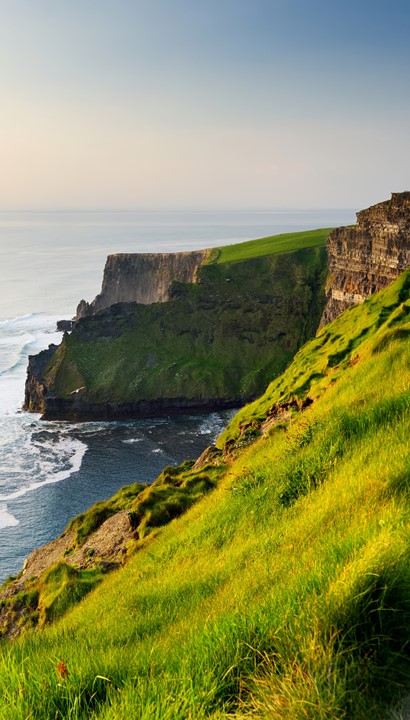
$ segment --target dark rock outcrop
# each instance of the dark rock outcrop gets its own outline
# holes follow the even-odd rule
[[[65,332],[67,331],[71,331],[73,326],[73,321],[71,320],[58,320],[57,323],[56,328],[57,326],[57,331]]]
[[[148,304],[167,301],[170,296],[170,289],[173,282],[192,283],[196,282],[197,270],[209,253],[209,249],[199,251],[172,253],[125,253],[109,255],[106,262],[101,292],[90,304],[82,299],[77,308],[76,319],[91,315],[102,309],[121,302],[134,302],[144,304]]]
[[[380,203],[357,213],[357,224],[353,227],[342,227],[331,232],[327,242],[329,269],[326,286],[327,302],[321,321],[322,326],[332,321],[346,309],[351,306],[362,302],[371,295],[384,288],[399,276],[410,264],[410,192],[392,193],[391,200]]]
[[[27,376],[25,387],[25,394],[24,409],[32,412],[41,413],[45,412],[47,393],[47,386],[44,380],[44,373],[58,346],[51,343],[47,349],[42,351],[36,355],[29,355],[28,360]]]
[[[148,418],[172,416],[184,414],[200,414],[238,408],[248,401],[248,397],[224,398],[190,398],[182,397],[162,398],[132,402],[117,403],[109,400],[103,403],[92,402],[87,397],[86,388],[82,387],[72,392],[68,398],[57,397],[47,391],[47,387],[40,382],[37,387],[44,390],[40,398],[37,394],[39,404],[34,411],[44,413],[44,419],[51,420],[69,419],[73,421],[91,421],[98,420],[106,421],[123,420],[137,418]],[[25,405],[25,409],[31,409]],[[255,399],[256,395],[250,398]]]

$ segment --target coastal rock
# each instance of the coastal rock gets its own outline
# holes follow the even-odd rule
[[[220,464],[222,457],[222,451],[214,445],[211,445],[206,448],[195,462],[192,468],[194,471],[201,470],[205,467],[209,465],[216,465]]]
[[[347,308],[362,302],[371,295],[387,286],[401,274],[410,264],[410,192],[393,193],[390,200],[375,205],[357,213],[357,224],[353,227],[344,227],[333,230],[329,235],[327,243],[329,268],[326,286],[327,303],[320,323],[321,327],[333,320]]]
[[[117,302],[99,310],[75,320],[71,334],[66,333],[56,354],[37,366],[31,361],[27,383],[25,409],[42,413],[45,419],[68,419],[73,421],[164,416],[172,414],[207,412],[238,407],[258,396],[270,381],[287,365],[301,345],[316,332],[324,305],[324,286],[326,267],[326,251],[324,245],[291,252],[251,257],[239,261],[197,265],[207,252],[169,255],[160,255],[153,267],[154,278],[146,270],[145,301],[155,292],[155,303]],[[133,289],[137,268],[141,269],[141,257],[128,256],[130,266],[108,262],[104,282],[104,302],[118,300],[119,287]],[[176,255],[184,256],[184,271],[190,275],[190,282],[176,281]],[[166,271],[166,258],[172,263]],[[111,291],[108,282],[110,276],[113,284]]]
[[[241,396],[230,398],[196,397],[191,398],[183,397],[160,398],[149,400],[144,399],[134,402],[115,402],[108,399],[104,402],[94,402],[88,399],[85,386],[71,392],[69,397],[57,397],[47,392],[47,386],[39,381],[38,386],[38,393],[32,400],[32,404],[39,403],[33,411],[44,413],[44,419],[50,420],[67,419],[74,421],[90,421],[97,420],[110,421],[122,419],[163,417],[172,415],[208,413],[241,407],[248,399]],[[25,409],[31,409],[25,405]]]
[[[118,303],[131,302],[146,304],[165,302],[169,299],[171,286],[174,282],[193,283],[197,282],[197,269],[209,254],[209,250],[198,251],[173,253],[124,253],[109,255],[105,266],[101,293],[90,304],[83,300],[78,305],[75,319],[91,315],[102,309]]]
[[[44,413],[46,408],[47,386],[44,380],[44,373],[58,346],[54,344],[50,344],[48,349],[42,351],[36,355],[31,355],[28,357],[27,380],[26,378],[24,409],[28,411],[39,413]]]
[[[72,320],[58,320],[56,326],[58,331],[64,332],[72,330],[73,322]]]

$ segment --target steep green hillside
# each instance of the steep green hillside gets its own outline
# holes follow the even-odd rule
[[[406,301],[410,292],[410,282],[409,275],[405,273],[398,282],[394,283],[384,291],[373,296],[361,306],[348,309],[332,323],[326,326],[296,355],[292,364],[284,373],[270,384],[264,394],[253,403],[249,404],[238,413],[218,441],[218,446],[231,445],[240,440],[242,434],[260,427],[261,423],[277,416],[293,408],[302,408],[321,396],[326,389],[344,375],[348,368],[359,360],[359,349],[366,339],[372,338],[382,326],[389,331],[380,340],[381,348],[396,340],[405,340],[409,337],[407,327],[401,327],[408,317],[408,306]]]
[[[302,349],[284,375],[273,383],[263,398],[240,412],[221,439],[217,485],[183,515],[150,534],[124,567],[114,572],[60,621],[40,632],[30,631],[14,643],[3,645],[0,666],[0,717],[16,720],[63,718],[114,720],[129,718],[166,720],[248,718],[287,720],[388,720],[392,706],[410,691],[410,595],[409,490],[410,468],[410,270],[391,287],[340,317]]]
[[[256,254],[245,259],[212,263],[199,267],[197,284],[174,283],[171,301],[149,305],[119,304],[78,321],[71,334],[67,335],[40,377],[29,378],[26,409],[45,412],[46,417],[75,418],[153,415],[239,405],[261,393],[271,379],[285,368],[301,345],[316,332],[324,305],[324,283],[326,268],[325,231],[312,231],[308,242],[319,247],[306,247],[306,233],[298,234],[300,249],[295,249],[298,237],[293,234],[289,241],[292,252],[283,252],[286,236],[280,239],[277,254],[274,241],[269,254],[259,254],[267,244],[262,240],[245,244]]]

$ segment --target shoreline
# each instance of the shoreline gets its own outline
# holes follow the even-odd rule
[[[249,402],[253,401],[257,396],[247,398],[239,397],[232,399],[203,399],[195,398],[191,400],[184,398],[162,398],[158,400],[143,400],[127,403],[91,403],[82,398],[68,399],[46,397],[45,402],[45,410],[41,416],[40,420],[49,421],[60,420],[75,423],[99,421],[117,421],[151,419],[172,417],[184,415],[200,415],[234,409],[239,409]]]

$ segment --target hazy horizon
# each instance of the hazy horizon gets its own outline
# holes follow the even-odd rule
[[[210,206],[196,207],[126,207],[85,207],[56,207],[52,208],[44,207],[28,207],[0,208],[0,213],[6,214],[21,213],[115,213],[142,213],[153,214],[157,213],[178,214],[197,214],[206,213],[227,214],[231,213],[238,214],[270,214],[303,213],[312,213],[323,210],[326,211],[356,211],[355,207],[342,206],[288,207],[253,207],[241,206],[241,208],[229,207],[214,207]],[[381,202],[390,199],[386,197],[381,200],[375,202]]]
[[[410,189],[409,94],[405,91],[408,84],[410,6],[402,0],[387,4],[381,0],[350,0],[335,4],[317,0],[210,0],[205,4],[181,0],[102,0],[98,3],[15,0],[12,4],[2,3],[0,84],[2,89],[0,211],[101,210],[177,211],[348,208],[363,208],[389,198],[390,193]]]

